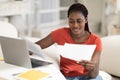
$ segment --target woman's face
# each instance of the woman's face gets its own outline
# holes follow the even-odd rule
[[[72,34],[77,35],[78,35],[84,32],[85,24],[86,22],[87,24],[87,18],[85,18],[85,17],[82,13],[78,12],[74,12],[70,13],[70,14],[68,18],[68,23],[71,30]]]

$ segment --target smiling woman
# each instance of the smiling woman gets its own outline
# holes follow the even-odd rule
[[[65,43],[76,44],[92,45],[95,44],[96,46],[96,48],[92,56],[92,59],[90,61],[86,60],[83,60],[79,62],[81,63],[77,63],[78,61],[73,60],[66,58],[62,56],[60,58],[60,69],[63,74],[66,78],[68,80],[86,80],[90,79],[94,80],[102,80],[100,76],[98,75],[99,71],[99,64],[100,54],[102,49],[101,46],[102,46],[100,38],[95,34],[89,31],[88,20],[88,11],[86,7],[83,4],[79,3],[73,3],[68,10],[68,23],[69,27],[66,28],[66,27],[58,29],[53,31],[46,37],[36,42],[36,44],[37,44],[43,49],[48,47],[55,43],[57,43],[59,45],[64,45]],[[68,62],[70,63],[65,63]],[[77,68],[78,70],[75,69]],[[82,70],[84,71],[81,71]]]

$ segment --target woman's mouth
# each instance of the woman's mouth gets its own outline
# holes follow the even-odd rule
[[[75,28],[71,30],[75,31],[73,32],[77,32],[81,29]]]

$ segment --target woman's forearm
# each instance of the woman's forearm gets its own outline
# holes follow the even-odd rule
[[[88,76],[91,78],[96,78],[99,73],[99,70],[97,69],[95,69],[91,71],[90,72]]]

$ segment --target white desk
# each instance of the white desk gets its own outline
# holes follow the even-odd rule
[[[17,66],[5,63],[4,61],[0,61],[0,77],[6,78],[6,80],[16,80],[14,76],[12,75],[14,74],[21,73],[28,70],[27,68]],[[54,62],[54,60],[50,60],[54,63],[49,65],[38,67],[40,68],[35,68],[44,72],[50,73],[49,74],[52,76],[46,80],[67,80],[65,78],[59,70],[59,68],[55,65],[56,63],[55,64],[56,58]],[[0,58],[3,57],[1,47],[0,45]],[[58,55],[50,54],[56,56]]]
[[[28,69],[21,67],[16,66],[9,64],[5,63],[4,61],[0,61],[0,77],[2,77],[8,80],[16,80],[14,76],[12,75],[14,74],[23,72],[27,70],[28,70]],[[46,79],[48,80],[66,80],[64,77],[56,67],[55,69],[55,66],[51,64],[52,65],[43,66],[35,69],[38,69],[45,72],[49,73],[49,74],[52,76]]]
[[[4,80],[16,80],[14,76],[12,75],[15,74],[19,73],[29,70],[26,68],[17,66],[5,63],[4,61],[0,61],[0,77],[4,78],[6,79]],[[52,76],[46,80],[67,80],[65,78],[61,73],[57,67],[56,68],[54,64],[49,64],[51,65],[42,66],[38,68],[35,68],[44,72],[50,73],[49,74]],[[0,56],[0,57],[4,57],[3,56],[1,53],[2,53],[1,48],[0,46]],[[1,80],[1,78],[0,79]]]

